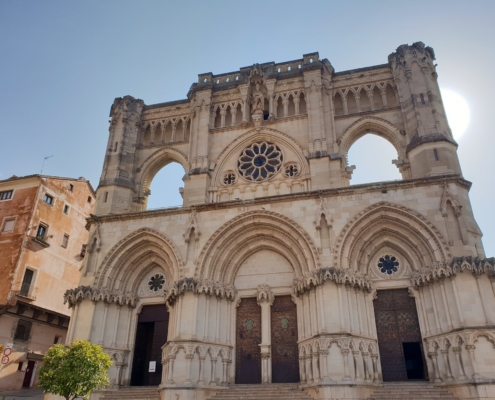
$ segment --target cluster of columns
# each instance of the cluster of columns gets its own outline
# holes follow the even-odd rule
[[[344,381],[369,382],[375,382],[379,380],[378,368],[377,364],[378,354],[371,354],[365,351],[358,351],[343,347],[340,351],[343,358],[344,366]],[[321,382],[327,382],[332,381],[328,369],[328,360],[329,350],[323,349],[313,351],[309,354],[301,354],[299,358],[300,367],[301,383],[306,384],[315,384]],[[349,358],[349,354],[352,354],[354,379],[350,376]],[[360,357],[363,364],[364,370],[364,376],[361,376],[359,365]]]
[[[453,375],[449,357],[449,349],[439,350],[443,360],[445,380],[442,376],[438,362],[439,354],[438,349],[428,352],[428,356],[432,361],[434,376],[434,382],[438,383],[443,382],[466,381],[468,378],[466,374],[464,365],[461,354],[462,350],[461,346],[452,348],[457,364],[459,374],[456,378]],[[477,379],[481,378],[476,361],[474,353],[475,349],[475,345],[465,345],[465,349],[468,350],[469,360],[473,369],[472,379]]]
[[[356,91],[349,90],[344,92],[340,91],[336,94],[341,96],[343,108],[343,115],[349,114],[348,102],[347,99],[349,94],[352,93],[356,104],[356,112],[361,112],[361,94],[362,90]],[[392,105],[388,105],[387,92],[387,85],[379,89],[381,97],[382,103],[382,108],[387,108]],[[375,110],[374,101],[374,89],[368,89],[365,91],[368,98],[369,106],[371,111]],[[395,95],[397,104],[399,104],[398,93],[394,90]]]

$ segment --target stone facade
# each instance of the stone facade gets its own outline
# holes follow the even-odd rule
[[[88,233],[85,228],[86,222],[95,205],[95,194],[89,182],[82,178],[76,179],[37,175],[22,177],[13,177],[0,181],[0,338],[2,360],[0,366],[0,389],[5,390],[34,386],[37,381],[36,370],[41,366],[44,353],[52,344],[65,342],[71,312],[63,305],[63,295],[66,290],[77,285],[81,277],[80,269],[83,257],[81,253],[88,240]]]
[[[480,231],[474,219],[468,195],[471,184],[463,178],[456,152],[457,146],[447,122],[437,81],[434,50],[420,42],[401,46],[389,56],[387,64],[336,73],[329,61],[313,52],[291,62],[257,64],[224,75],[200,74],[184,100],[148,106],[130,96],[116,99],[111,109],[110,137],[97,197],[96,215],[88,220],[89,240],[80,286],[66,293],[66,302],[74,309],[68,339],[86,339],[102,345],[115,361],[110,373],[113,387],[131,385],[136,354],[135,334],[148,305],[164,304],[169,314],[167,338],[162,349],[160,391],[162,399],[201,399],[234,383],[251,375],[254,381],[269,383],[279,379],[274,347],[282,344],[280,356],[292,357],[290,343],[297,347],[295,371],[300,371],[297,380],[314,398],[366,398],[386,378],[383,347],[377,335],[374,301],[386,289],[407,289],[417,305],[411,317],[418,323],[422,340],[416,344],[423,358],[425,378],[447,386],[461,398],[494,398],[495,360],[494,258],[485,258]],[[402,174],[402,181],[349,186],[353,168],[346,159],[353,142],[369,132],[387,139],[398,152],[394,163]],[[183,207],[145,211],[153,175],[172,161],[184,166]],[[296,311],[285,301],[272,319],[273,303],[290,295]],[[258,354],[239,353],[250,346],[249,337],[256,341]]]

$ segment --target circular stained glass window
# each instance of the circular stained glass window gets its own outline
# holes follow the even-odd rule
[[[399,266],[399,262],[397,261],[396,257],[388,255],[385,255],[379,259],[378,265],[378,269],[383,273],[389,275],[393,274],[393,273],[397,272]]]
[[[283,155],[281,149],[273,143],[267,142],[258,142],[260,143],[255,143],[243,150],[238,160],[238,170],[241,176],[248,180],[257,182],[268,179],[277,173],[280,169],[283,159]]]
[[[155,274],[150,278],[148,282],[148,289],[154,292],[157,292],[163,288],[165,284],[165,279],[163,275],[161,274]]]

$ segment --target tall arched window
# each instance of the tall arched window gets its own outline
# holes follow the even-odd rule
[[[183,179],[185,172],[182,166],[178,163],[172,162],[160,170],[153,179],[150,188],[151,194],[148,196],[147,209],[161,208],[177,206],[182,206],[183,202],[180,190],[184,185]]]
[[[398,158],[396,149],[386,140],[374,134],[366,134],[352,145],[348,153],[348,166],[355,165],[356,169],[353,172],[350,185],[358,184],[396,180],[401,180],[402,177],[397,167],[391,161]]]

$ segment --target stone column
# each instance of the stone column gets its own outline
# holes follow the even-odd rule
[[[117,311],[114,326],[113,336],[112,339],[111,347],[114,348],[116,347],[116,342],[118,330],[119,321],[121,306],[120,304],[117,304]]]
[[[375,354],[371,355],[371,356],[373,371],[373,381],[375,382],[379,380],[378,370],[377,367],[377,363],[378,355]]]
[[[168,359],[168,375],[167,384],[172,384],[174,383],[173,378],[173,368],[174,364],[175,356],[169,356]]]
[[[275,297],[268,284],[260,284],[257,289],[257,302],[261,309],[261,326],[262,334],[260,347],[262,360],[262,383],[271,383],[271,307],[273,304]]]
[[[220,112],[221,120],[220,127],[225,127],[225,123],[226,111],[225,109],[221,109]]]
[[[453,350],[454,354],[455,354],[458,366],[460,371],[460,375],[456,378],[458,379],[456,380],[463,381],[467,379],[467,375],[466,377],[464,367],[462,360],[461,351],[462,350],[461,347],[454,347]]]
[[[474,354],[475,346],[473,345],[466,345],[465,348],[469,351],[469,355],[471,363],[473,368],[473,372],[472,379],[477,379],[481,378],[481,377],[478,371],[478,367],[476,362]]]
[[[306,381],[308,384],[313,382],[312,364],[311,362],[312,356],[313,355],[309,354],[305,356],[306,374]]]
[[[345,375],[343,380],[345,381],[349,381],[352,380],[349,373],[348,359],[349,349],[341,349],[341,353],[343,357],[344,365],[344,371]]]
[[[321,380],[323,381],[327,381],[329,380],[328,371],[328,357],[329,351],[327,350],[320,350],[319,355],[320,353],[320,370]]]
[[[370,110],[374,110],[375,109],[374,106],[373,96],[373,92],[374,91],[371,90],[367,91],[367,96],[369,100],[370,108]]]
[[[359,351],[352,351],[353,359],[354,363],[355,379],[357,381],[362,381],[362,380],[359,369],[358,357],[360,353]]]
[[[454,381],[453,374],[452,376],[451,368],[448,356],[448,349],[446,350],[441,350],[441,352],[446,368],[447,377],[446,381],[449,382],[450,382]]]
[[[194,354],[186,354],[186,378],[185,383],[187,384],[192,383],[191,378],[190,380],[191,371],[191,367],[192,361],[194,357]]]
[[[319,351],[317,350],[312,353],[312,357],[313,377],[313,382],[316,383],[320,381],[320,377],[319,360]]]
[[[104,302],[104,310],[103,317],[102,321],[103,321],[100,327],[101,327],[99,342],[98,344],[101,346],[103,346],[104,342],[105,324],[106,326],[107,315],[109,304],[106,302]]]
[[[435,350],[435,352],[429,352],[428,355],[431,359],[433,364],[435,377],[434,380],[435,383],[442,382],[443,382],[443,379],[441,378],[440,371],[439,372],[437,357],[438,359],[438,354]]]
[[[370,382],[371,381],[370,376],[368,369],[368,363],[367,365],[369,353],[362,351],[361,354],[363,362],[364,372],[364,379],[366,382]]]
[[[295,115],[299,115],[300,111],[299,113],[299,108],[300,98],[298,97],[293,97],[293,99],[295,107]]]
[[[216,372],[216,368],[217,358],[215,357],[211,357],[211,363],[210,380],[209,385],[215,386],[216,384],[216,378],[215,374]]]
[[[300,355],[299,357],[300,373],[300,377],[301,383],[306,383],[306,379],[305,364],[305,357],[304,355]]]
[[[204,356],[200,356],[199,359],[199,377],[198,384],[200,385],[204,385],[204,376],[203,378],[204,372],[204,362],[206,357]]]
[[[222,359],[223,368],[222,375],[222,380],[221,384],[223,385],[227,385],[227,368],[228,360],[226,360]]]
[[[356,92],[358,93],[353,93],[353,95],[355,99],[356,105],[356,109],[358,113],[361,112],[360,103],[360,92]]]
[[[284,98],[282,101],[284,112],[284,117],[287,117],[288,115],[288,110],[289,100],[288,98]]]
[[[387,108],[388,106],[388,104],[386,96],[386,87],[382,89],[381,88],[380,93],[382,98],[383,108]]]
[[[236,120],[237,108],[233,107],[231,107],[230,111],[232,118],[232,125],[233,127],[236,123]]]

